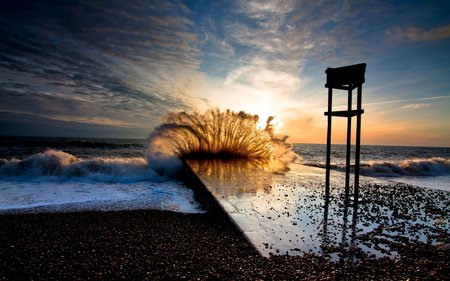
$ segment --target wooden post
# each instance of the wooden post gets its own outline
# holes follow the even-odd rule
[[[345,188],[345,200],[347,200],[349,195],[350,181],[350,172],[351,140],[351,122],[352,116],[350,115],[348,116],[347,117],[347,132],[346,153],[346,167]],[[352,91],[351,86],[348,91],[348,112],[351,112],[352,108]]]
[[[361,123],[362,101],[362,85],[359,85],[357,89],[357,111],[361,113],[357,115],[356,140],[355,155],[355,176],[354,197],[354,203],[357,204],[359,192],[359,185],[360,163],[360,155],[361,133]]]
[[[332,88],[328,88],[328,121],[327,138],[326,159],[326,173],[325,188],[325,192],[326,200],[330,199],[329,198],[330,192],[330,172],[331,150],[331,136],[332,118],[331,114],[332,110]]]

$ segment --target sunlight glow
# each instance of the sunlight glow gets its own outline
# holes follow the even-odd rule
[[[257,128],[261,129],[265,128],[266,124],[267,121],[270,116],[274,117],[274,118],[272,122],[276,133],[279,129],[281,124],[280,125],[280,121],[279,112],[274,108],[276,107],[272,106],[268,103],[257,103],[255,104],[250,104],[246,106],[243,107],[244,110],[250,113],[255,114],[259,116],[259,119],[257,123]]]

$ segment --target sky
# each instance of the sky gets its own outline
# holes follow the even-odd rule
[[[205,1],[18,1],[0,1],[0,135],[123,138],[146,138],[168,112],[191,110],[202,112],[211,108],[240,110],[259,115],[262,124],[268,116],[274,116],[278,132],[289,136],[289,142],[312,143],[325,143],[327,120],[323,113],[327,109],[326,68],[367,62],[366,78],[363,87],[362,144],[437,146],[450,146],[450,1]],[[333,118],[333,143],[345,143],[346,119]],[[346,104],[346,91],[334,90],[333,110],[342,110]]]

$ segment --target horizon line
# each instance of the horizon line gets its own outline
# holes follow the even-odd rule
[[[105,137],[95,137],[73,136],[49,136],[27,135],[1,135],[0,133],[0,138],[55,138],[78,139],[99,139],[122,140],[145,140],[148,138],[137,138]],[[450,145],[446,146],[438,146],[416,145],[410,145],[388,144],[375,144],[371,143],[369,144],[361,144],[361,146],[379,146],[402,147],[416,147],[439,148],[450,148]],[[326,143],[320,143],[298,142],[293,142],[289,144],[295,144],[318,145],[326,145]],[[346,143],[334,143],[331,145],[346,145]],[[351,144],[352,147],[356,144]]]

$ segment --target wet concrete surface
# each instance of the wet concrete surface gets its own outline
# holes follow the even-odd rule
[[[280,255],[300,255],[311,253],[328,256],[334,260],[345,257],[351,258],[366,257],[373,258],[398,256],[403,246],[421,243],[449,247],[449,230],[450,192],[428,189],[365,177],[360,178],[360,190],[358,202],[354,202],[352,194],[346,201],[344,187],[345,174],[338,172],[331,172],[331,193],[329,199],[325,198],[324,169],[295,164],[291,164],[290,171],[281,173],[267,170],[262,166],[242,161],[187,161],[188,165],[217,200],[221,206],[246,237],[263,256]]]

